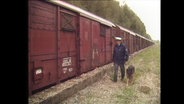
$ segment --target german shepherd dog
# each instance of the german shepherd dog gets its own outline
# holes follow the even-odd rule
[[[127,87],[129,84],[133,84],[133,80],[135,71],[135,67],[132,65],[131,65],[127,68],[126,72],[127,80]]]

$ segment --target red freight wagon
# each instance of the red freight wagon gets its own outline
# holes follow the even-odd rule
[[[111,51],[111,48],[108,46],[111,42],[111,33],[110,35],[111,28],[114,24],[106,20],[72,5],[69,4],[62,1],[56,0],[45,1],[37,0],[30,0],[29,3],[29,94],[38,89],[43,88],[50,85],[56,84],[67,79],[88,71],[106,63],[106,58],[108,63],[112,60],[110,53],[106,54],[106,50]]]
[[[60,7],[58,7],[54,5],[47,2],[39,1],[35,1],[30,0],[29,3],[29,91],[34,91],[41,88],[54,84],[58,83],[69,78],[77,75],[78,71],[78,54],[77,35],[78,29],[77,22],[78,24],[77,18],[78,18],[76,13]]]

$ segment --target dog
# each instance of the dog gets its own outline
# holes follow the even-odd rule
[[[135,67],[132,65],[131,65],[127,68],[126,72],[127,80],[127,87],[129,84],[133,84],[134,75],[135,71]]]

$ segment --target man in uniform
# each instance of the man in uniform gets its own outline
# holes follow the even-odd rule
[[[114,82],[118,82],[117,81],[118,67],[120,67],[121,71],[121,80],[123,80],[125,75],[125,67],[124,65],[127,60],[128,62],[129,55],[128,50],[125,46],[125,45],[122,44],[122,38],[120,37],[115,37],[116,43],[116,44],[113,51],[113,55],[114,69],[114,80],[113,78]]]

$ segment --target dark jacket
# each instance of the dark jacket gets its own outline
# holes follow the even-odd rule
[[[115,45],[113,53],[113,62],[117,64],[123,64],[127,61],[128,61],[129,56],[128,49],[122,44],[118,45],[120,46],[116,45]]]

